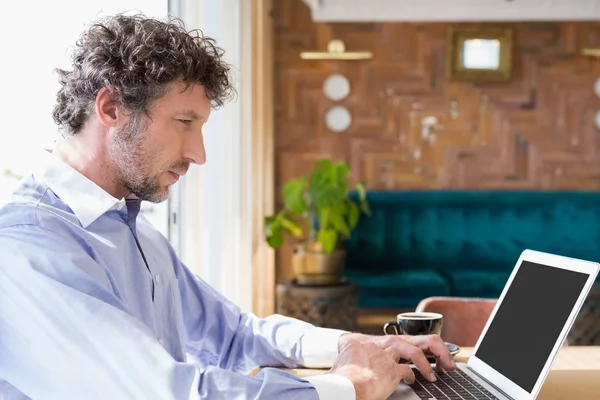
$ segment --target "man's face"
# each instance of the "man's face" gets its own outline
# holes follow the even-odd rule
[[[118,183],[130,193],[143,200],[154,202],[162,202],[168,198],[168,187],[173,184],[186,173],[191,163],[204,164],[206,160],[202,129],[208,118],[211,110],[211,105],[203,86],[194,84],[186,88],[184,83],[178,82],[170,87],[166,94],[152,103],[149,112],[150,117],[141,114],[135,123],[132,119],[116,133],[112,140],[109,151],[117,171]]]

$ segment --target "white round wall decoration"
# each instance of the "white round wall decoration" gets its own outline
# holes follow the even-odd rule
[[[350,84],[347,78],[340,74],[333,74],[326,78],[323,86],[323,90],[327,98],[333,101],[338,101],[343,99],[347,97],[350,92]]]
[[[336,132],[341,132],[347,130],[351,123],[351,115],[347,108],[340,106],[334,106],[329,109],[326,113],[325,118],[325,122],[327,126],[331,131]]]

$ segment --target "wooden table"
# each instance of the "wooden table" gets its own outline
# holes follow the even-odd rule
[[[559,353],[537,399],[542,400],[600,400],[600,346],[571,346],[562,348]],[[327,370],[311,369],[284,369],[300,377],[302,377],[325,373]],[[464,348],[455,357],[456,362],[467,362],[473,351],[473,348]]]

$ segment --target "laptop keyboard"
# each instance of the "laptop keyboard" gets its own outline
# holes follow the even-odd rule
[[[421,399],[468,400],[482,400],[495,399],[499,399],[461,370],[447,371],[439,371],[434,367],[437,378],[437,382],[430,382],[416,369],[413,370],[416,378],[415,383],[410,386]]]

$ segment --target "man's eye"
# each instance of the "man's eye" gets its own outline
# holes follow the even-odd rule
[[[192,121],[191,120],[179,119],[179,121],[186,125],[192,124],[191,123]]]

